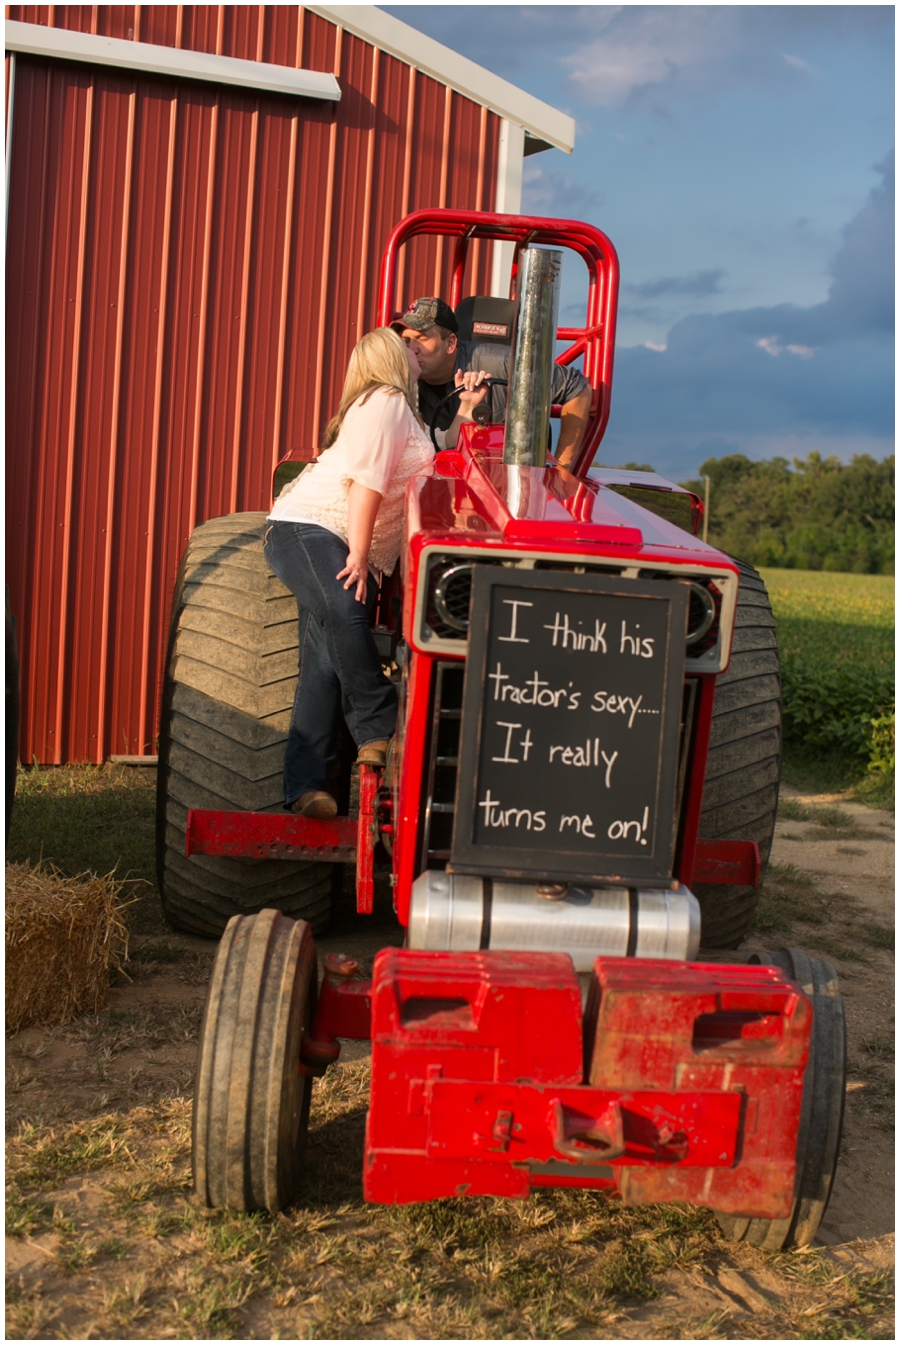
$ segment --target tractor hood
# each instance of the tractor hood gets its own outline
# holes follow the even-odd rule
[[[592,553],[608,549],[618,557],[630,553],[637,559],[662,552],[677,563],[719,565],[726,557],[692,535],[702,522],[702,506],[697,496],[653,473],[597,468],[584,480],[554,465],[536,468],[502,463],[502,426],[470,430],[458,450],[440,453],[435,460],[435,476],[414,478],[410,485],[407,516],[408,538],[414,550],[427,543],[505,547]]]

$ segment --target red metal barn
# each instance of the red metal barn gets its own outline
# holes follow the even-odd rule
[[[410,210],[429,206],[518,211],[524,153],[574,143],[571,120],[371,6],[8,6],[6,12],[7,134],[7,578],[19,624],[23,693],[22,760],[101,762],[112,754],[153,754],[168,606],[179,559],[194,525],[215,515],[269,506],[273,465],[291,449],[313,449],[336,402],[349,349],[375,319],[377,264],[391,226]],[[450,261],[439,240],[414,244],[399,289],[408,298],[446,288]],[[503,259],[476,242],[471,292],[502,292]]]

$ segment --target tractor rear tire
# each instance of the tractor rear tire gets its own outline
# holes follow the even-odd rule
[[[262,860],[184,854],[188,808],[280,812],[283,807],[283,758],[297,676],[297,610],[295,597],[270,573],[263,554],[264,513],[244,513],[213,519],[195,529],[183,558],[173,598],[159,738],[157,810],[157,872],[164,913],[171,926],[193,934],[219,938],[231,916],[272,908],[305,920],[317,931],[328,921],[336,866],[306,861]]]
[[[780,781],[782,726],[781,681],[774,620],[764,582],[754,567],[738,560],[740,579],[731,662],[727,671],[717,679],[699,833],[704,839],[753,840],[759,845],[762,885],[773,839]],[[696,884],[693,889],[701,908],[701,945],[707,948],[737,948],[749,931],[758,902],[759,886]]]
[[[271,909],[253,916],[231,918],[218,948],[210,982],[200,1039],[193,1111],[193,1169],[195,1194],[200,1204],[214,1208],[279,1211],[292,1202],[297,1187],[306,1142],[312,1079],[298,1073],[301,1033],[311,1025],[316,1003],[316,952],[308,923],[292,920]]]
[[[813,1241],[827,1207],[832,1190],[840,1146],[846,1086],[846,1029],[844,1009],[835,971],[828,962],[812,958],[797,948],[769,954],[754,954],[751,962],[777,965],[804,990],[813,1003],[813,1024],[809,1058],[805,1072],[797,1146],[797,1166],[794,1200],[790,1217],[782,1220],[746,1219],[718,1213],[718,1222],[729,1241],[742,1241],[766,1250],[808,1246]]]

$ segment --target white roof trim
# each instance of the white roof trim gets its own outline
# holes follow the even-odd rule
[[[73,60],[173,78],[187,78],[255,89],[269,93],[336,101],[341,97],[340,85],[333,74],[198,52],[129,40],[111,38],[29,23],[10,21],[5,23],[5,50],[34,56]]]
[[[307,8],[360,37],[501,116],[521,126],[531,134],[568,153],[574,149],[575,123],[573,119],[374,6],[311,5]],[[460,22],[465,22],[466,9],[459,9]]]

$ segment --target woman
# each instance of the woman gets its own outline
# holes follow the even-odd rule
[[[405,487],[411,476],[433,472],[433,449],[416,410],[418,362],[393,330],[379,327],[362,338],[352,352],[338,412],[326,430],[324,452],[280,496],[270,515],[264,550],[270,568],[297,597],[299,618],[299,672],[284,763],[284,807],[307,817],[335,817],[338,805],[324,787],[334,761],[340,708],[358,748],[358,762],[384,767],[388,742],[396,726],[397,691],[382,670],[369,623],[379,572],[391,574],[400,554]],[[447,439],[486,394],[478,385],[486,375],[467,375],[459,413]]]

